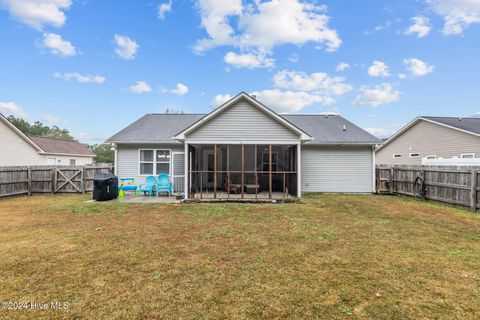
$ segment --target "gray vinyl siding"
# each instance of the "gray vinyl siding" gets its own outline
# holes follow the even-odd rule
[[[117,145],[117,176],[120,178],[134,178],[136,184],[144,183],[146,176],[139,176],[139,150],[142,149],[154,150],[159,149],[170,149],[172,153],[175,152],[184,152],[184,146],[179,144],[163,144],[127,145],[123,145],[119,144],[121,145]],[[172,164],[170,164],[170,168],[172,169]]]
[[[403,164],[408,165],[421,164],[421,159],[426,156],[433,155],[444,158],[460,157],[461,154],[474,153],[476,158],[480,158],[480,137],[463,132],[437,124],[422,120],[408,129],[381,149],[376,152],[376,164]],[[419,153],[419,158],[410,158],[410,153]],[[402,158],[393,158],[393,154],[400,154]]]
[[[331,192],[354,193],[368,193],[373,191],[373,154],[371,146],[346,147],[326,146],[302,146],[301,157],[301,189],[302,193],[309,192]]]
[[[214,117],[192,132],[187,135],[187,140],[204,141],[230,141],[234,142],[249,141],[263,141],[267,142],[284,141],[298,141],[299,135],[280,123],[278,121],[244,100],[238,102]]]

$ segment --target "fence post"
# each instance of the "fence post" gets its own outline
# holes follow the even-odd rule
[[[28,196],[31,196],[32,190],[32,171],[30,166],[29,165],[27,170],[28,180]]]
[[[55,183],[56,179],[55,176],[56,174],[54,169],[52,166],[51,173],[52,171],[51,186],[51,194],[53,195],[55,192]]]
[[[471,181],[470,200],[470,210],[475,212],[477,208],[477,172],[475,169],[471,171]]]
[[[389,187],[389,193],[392,194],[393,194],[394,190],[394,170],[393,165],[391,168],[390,166]]]
[[[85,166],[82,166],[81,173],[81,186],[82,194],[85,194]]]

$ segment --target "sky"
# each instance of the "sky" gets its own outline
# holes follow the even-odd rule
[[[410,0],[388,1],[375,0],[339,1],[267,0],[248,1],[234,0],[95,0],[0,0],[0,114],[18,116],[32,122],[36,120],[66,128],[81,142],[100,143],[145,114],[166,112],[207,113],[241,91],[256,95],[257,99],[278,112],[312,114],[327,112],[338,113],[380,138],[387,137],[418,115],[470,117],[480,115],[480,0]]]

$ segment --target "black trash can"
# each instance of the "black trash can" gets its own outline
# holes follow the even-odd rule
[[[105,201],[115,199],[118,197],[118,178],[114,174],[110,173],[96,173],[94,177],[94,182],[93,199],[97,201]]]

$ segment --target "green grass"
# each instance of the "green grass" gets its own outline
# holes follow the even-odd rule
[[[282,204],[195,204],[150,205],[118,203],[86,203],[87,196],[54,196],[6,199],[0,202],[0,301],[69,302],[68,310],[0,310],[0,319],[139,319],[152,318],[175,319],[429,319],[439,318],[480,319],[480,215],[449,206],[403,197],[365,195],[308,195],[302,203]]]

